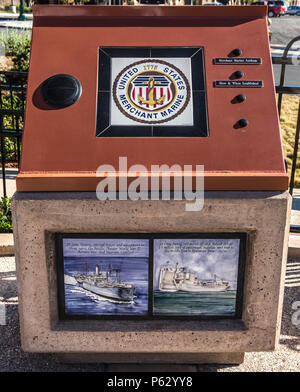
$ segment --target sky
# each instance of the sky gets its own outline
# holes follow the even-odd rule
[[[219,278],[230,282],[231,289],[236,289],[237,274],[238,270],[239,246],[239,239],[156,239],[154,243],[154,289],[158,289],[159,276],[160,268],[169,261],[170,266],[175,266],[176,261],[181,266],[187,267],[188,272],[194,272],[199,280],[213,279],[215,273]]]

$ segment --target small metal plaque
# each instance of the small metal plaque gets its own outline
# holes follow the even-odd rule
[[[259,88],[263,87],[263,82],[261,81],[249,81],[251,80],[235,81],[226,80],[224,81],[215,81],[214,83],[214,87],[225,88],[234,88],[238,87],[253,88]]]
[[[258,65],[262,64],[262,59],[260,58],[215,58],[213,61],[214,64],[219,65],[233,65],[237,64],[248,65]]]

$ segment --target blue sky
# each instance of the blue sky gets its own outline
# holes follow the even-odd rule
[[[168,260],[174,267],[176,262],[181,266],[187,267],[188,271],[196,273],[199,280],[212,279],[215,273],[219,278],[229,281],[232,289],[236,289],[236,284],[238,268],[239,248],[239,239],[156,239],[154,243],[154,289],[158,289],[158,282],[160,269]]]

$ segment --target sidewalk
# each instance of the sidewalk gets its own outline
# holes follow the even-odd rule
[[[274,44],[271,43],[270,48],[271,46],[271,51],[272,55],[282,56],[286,45]],[[300,46],[294,46],[294,44],[290,50],[289,50],[288,54],[290,55],[299,56],[300,54]]]
[[[294,230],[299,231],[299,233],[292,232],[289,236],[289,255],[291,256],[298,257],[300,258],[300,189],[294,189],[293,196],[292,209],[290,225],[291,225],[291,230],[294,231]]]
[[[300,229],[300,189],[294,189],[291,218],[290,226]],[[9,168],[6,171],[6,192],[8,197],[12,197],[16,190],[16,182],[15,180],[19,169]],[[300,257],[300,232],[298,233],[291,233],[289,236],[289,256],[294,257]],[[7,238],[0,234],[0,255],[11,254],[12,247],[13,243],[12,235],[8,235],[12,238]],[[2,174],[2,170],[0,170],[0,197],[4,196],[3,195]],[[4,246],[8,246],[8,253],[5,253],[5,249]]]
[[[14,14],[12,13],[0,13],[0,28],[4,28],[25,29],[31,29],[32,27],[32,23],[33,15],[31,14],[25,14],[25,15],[28,20],[24,21],[18,21],[19,13]]]

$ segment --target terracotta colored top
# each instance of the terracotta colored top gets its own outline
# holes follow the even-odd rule
[[[136,7],[108,6],[73,6],[35,5],[33,9],[34,15],[25,127],[23,139],[21,167],[17,180],[17,191],[94,191],[99,180],[95,174],[98,165],[109,164],[118,169],[119,157],[128,157],[128,167],[134,164],[142,164],[149,169],[151,165],[172,164],[205,166],[205,190],[285,190],[288,186],[288,178],[285,172],[276,103],[266,17],[267,7],[253,6],[245,7],[211,7],[195,6],[191,7],[145,6]],[[209,137],[96,137],[97,86],[98,82],[98,47],[204,47],[204,54]],[[41,84],[53,74],[71,74],[78,79],[82,86],[82,95],[76,103],[63,109],[54,109],[45,103],[41,95]],[[244,71],[244,80],[263,80],[263,88],[214,88],[215,80],[229,80],[229,75],[238,70]],[[242,58],[262,58],[262,65],[214,65],[213,59],[226,57],[235,48],[242,49]],[[237,129],[233,126],[240,118],[245,118],[249,121],[248,127]],[[246,94],[247,100],[240,104],[232,104],[235,94]]]

